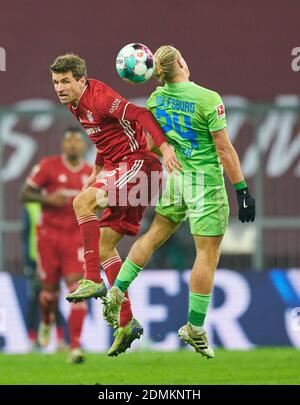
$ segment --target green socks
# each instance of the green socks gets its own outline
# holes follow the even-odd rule
[[[211,297],[211,294],[201,294],[190,292],[189,297],[189,309],[188,322],[192,325],[198,327],[202,327],[205,319]],[[135,264],[130,259],[126,258],[120,270],[117,278],[114,283],[114,286],[118,287],[124,294],[130,285],[138,275],[142,268]]]
[[[203,326],[204,322],[207,312],[209,303],[211,298],[211,294],[202,294],[189,292],[189,310],[188,321],[191,325],[201,327]]]
[[[126,259],[122,265],[117,277],[114,283],[114,286],[118,287],[123,293],[125,293],[130,285],[134,280],[142,269],[142,268],[138,266],[129,259],[127,257]]]

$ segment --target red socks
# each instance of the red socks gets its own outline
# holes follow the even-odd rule
[[[102,279],[100,273],[99,243],[100,239],[100,229],[98,220],[95,214],[90,214],[78,218],[78,222],[80,229],[82,239],[84,248],[84,257],[86,266],[85,279],[91,280],[97,283],[101,283]]]
[[[109,282],[110,286],[112,286],[117,276],[122,265],[122,261],[120,257],[116,256],[109,259],[102,263],[103,270],[105,271],[107,278]],[[128,292],[126,292],[124,296],[128,299],[122,303],[122,305],[120,315],[120,326],[123,327],[129,322],[130,322],[133,316],[131,308],[131,304],[129,299]]]

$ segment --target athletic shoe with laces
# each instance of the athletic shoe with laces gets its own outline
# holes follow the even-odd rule
[[[90,280],[84,279],[83,279],[78,282],[78,286],[76,290],[72,293],[71,293],[66,296],[66,300],[69,302],[78,302],[91,298],[101,298],[106,295],[107,291],[107,289],[104,282],[100,283],[96,283]]]
[[[130,347],[133,341],[140,338],[143,334],[143,328],[134,317],[128,324],[123,327],[119,327],[114,333],[115,339],[113,344],[107,352],[108,356],[115,357],[124,352]]]
[[[51,324],[47,324],[43,322],[40,322],[38,330],[37,341],[40,347],[47,347],[50,341],[52,325]]]
[[[86,358],[85,354],[84,354],[80,348],[73,348],[75,349],[71,349],[68,360],[69,363],[74,364],[79,364],[84,362]]]
[[[214,353],[213,349],[209,346],[207,334],[204,328],[202,332],[195,332],[192,328],[189,323],[180,328],[178,332],[179,337],[186,343],[191,345],[196,351],[197,352],[201,354],[205,357],[209,359],[214,357]]]
[[[108,291],[106,296],[102,298],[103,306],[103,316],[107,323],[111,326],[117,328],[119,327],[119,322],[121,306],[124,299],[125,301],[124,294],[118,287],[114,286],[108,290]]]

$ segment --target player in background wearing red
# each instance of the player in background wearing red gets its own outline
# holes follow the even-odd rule
[[[100,261],[110,283],[112,285],[123,263],[115,247],[125,234],[136,236],[145,209],[143,205],[132,206],[128,200],[123,207],[118,198],[125,188],[128,193],[136,183],[136,179],[142,171],[148,180],[147,193],[153,196],[150,184],[151,173],[161,174],[161,165],[156,155],[148,151],[146,139],[143,132],[143,128],[148,131],[162,154],[164,163],[169,171],[180,167],[174,152],[167,142],[164,133],[150,112],[129,102],[104,83],[94,79],[88,79],[85,61],[75,54],[67,54],[62,56],[58,56],[50,68],[55,90],[61,103],[66,105],[85,128],[87,134],[97,148],[97,155],[95,165],[86,187],[75,199],[73,204],[83,240],[86,269],[85,278],[74,293],[68,295],[67,300],[75,302],[93,297],[104,297],[107,291],[100,274]],[[107,355],[115,356],[126,350],[134,339],[139,338],[144,330],[132,316],[128,294],[123,305],[124,315],[121,319],[114,343]],[[104,209],[100,223],[101,233],[96,212]],[[116,196],[116,202],[111,201],[110,195]],[[112,188],[107,191],[107,184]],[[102,176],[97,178],[102,170]],[[112,175],[115,181],[111,182]]]
[[[77,287],[77,283],[84,275],[83,247],[79,230],[73,208],[73,200],[80,191],[91,174],[92,169],[82,158],[86,148],[84,139],[79,129],[69,128],[65,131],[62,143],[62,155],[52,156],[44,158],[35,166],[23,186],[20,195],[23,202],[39,202],[42,207],[42,214],[37,233],[38,245],[38,270],[42,285],[40,300],[41,320],[38,333],[38,342],[43,347],[48,345],[55,316],[55,312],[59,295],[60,281],[63,276],[70,293]],[[68,323],[70,335],[70,353],[69,362],[74,363],[84,362],[84,355],[80,347],[80,336],[87,309],[86,302],[72,303]]]

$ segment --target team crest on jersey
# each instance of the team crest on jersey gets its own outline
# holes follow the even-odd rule
[[[223,104],[220,104],[215,107],[217,114],[217,118],[220,119],[225,117],[225,108]]]
[[[93,115],[91,111],[87,111],[87,118],[89,122],[93,122],[94,120]]]

